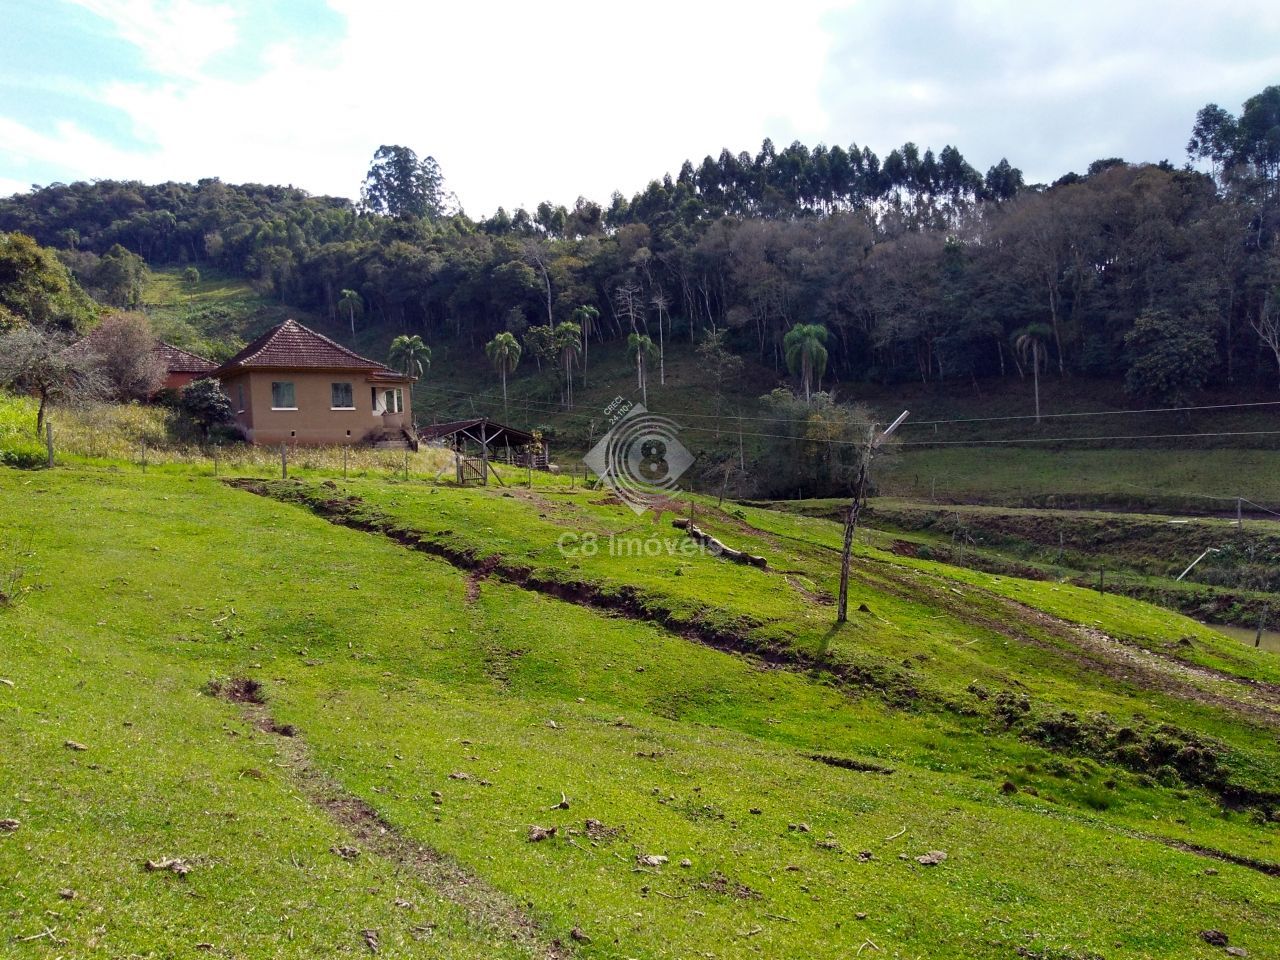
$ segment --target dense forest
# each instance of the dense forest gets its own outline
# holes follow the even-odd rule
[[[581,198],[571,209],[549,203],[474,220],[460,209],[435,162],[396,145],[379,149],[358,203],[281,186],[118,182],[55,184],[0,201],[0,231],[26,234],[56,249],[81,284],[103,302],[132,306],[142,265],[207,265],[249,277],[262,292],[353,326],[369,324],[480,350],[500,332],[511,332],[535,356],[549,328],[576,318],[589,341],[642,335],[661,345],[702,340],[709,331],[735,352],[782,371],[788,367],[788,334],[818,327],[823,345],[813,387],[854,380],[944,382],[1022,376],[1035,371],[1122,378],[1137,397],[1177,403],[1206,385],[1274,390],[1280,375],[1280,85],[1250,97],[1237,115],[1210,103],[1193,118],[1185,163],[1133,163],[1106,157],[1049,185],[1030,185],[1006,160],[981,174],[951,145],[937,154],[908,144],[880,158],[867,148],[764,144],[756,155],[725,151],[603,205]]]

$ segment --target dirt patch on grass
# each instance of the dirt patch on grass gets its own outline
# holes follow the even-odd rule
[[[745,884],[735,881],[718,871],[714,871],[705,879],[695,884],[698,889],[721,896],[729,896],[738,900],[757,900],[762,899],[762,894]]]
[[[265,692],[260,682],[251,678],[241,677],[233,677],[229,679],[213,679],[205,687],[207,693],[235,703],[261,705],[265,703]]]
[[[345,859],[353,859],[363,853],[383,858],[426,882],[442,897],[463,909],[472,925],[523,946],[532,955],[557,960],[571,956],[571,952],[560,940],[550,938],[517,904],[447,856],[404,835],[361,798],[349,792],[313,762],[303,738],[284,734],[277,742],[283,768],[308,801],[325,812],[350,834],[352,843],[334,849]],[[278,724],[262,702],[238,701],[247,720],[260,730],[282,733],[287,725]]]
[[[813,754],[806,757],[811,760],[829,766],[851,771],[887,775],[894,773],[894,769],[873,763],[847,758],[822,754]]]

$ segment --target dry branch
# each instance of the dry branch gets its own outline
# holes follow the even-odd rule
[[[680,518],[672,521],[672,526],[685,531],[691,539],[710,550],[713,554],[724,557],[735,562],[762,568],[767,567],[767,561],[764,557],[749,554],[729,547],[714,537],[702,530],[686,518]]]

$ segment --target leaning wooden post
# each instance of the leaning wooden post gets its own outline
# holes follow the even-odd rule
[[[482,419],[481,424],[482,462],[482,485],[487,486],[488,482],[489,456],[487,441],[487,419]]]
[[[47,467],[52,468],[55,462],[55,452],[52,421],[46,420],[45,426],[47,455]]]
[[[909,411],[904,411],[886,430],[877,437],[874,423],[871,427],[855,487],[853,498],[846,516],[842,549],[837,616],[836,621],[838,625],[847,621],[848,584],[853,543],[865,494],[870,462],[876,450],[909,416]]]
[[[283,441],[280,446],[280,455],[281,463],[282,479],[287,479],[287,446]]]

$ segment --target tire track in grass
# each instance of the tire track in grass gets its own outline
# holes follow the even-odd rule
[[[234,678],[209,690],[216,695],[239,706],[245,719],[260,732],[274,735],[281,768],[306,799],[346,830],[361,847],[337,848],[338,855],[355,856],[363,851],[396,864],[398,868],[419,877],[444,899],[461,908],[473,925],[515,943],[531,956],[551,960],[566,960],[573,955],[560,939],[548,937],[539,924],[510,899],[451,858],[404,835],[369,804],[345,788],[314,763],[305,742],[291,725],[279,724],[269,710],[261,683],[247,678]]]

